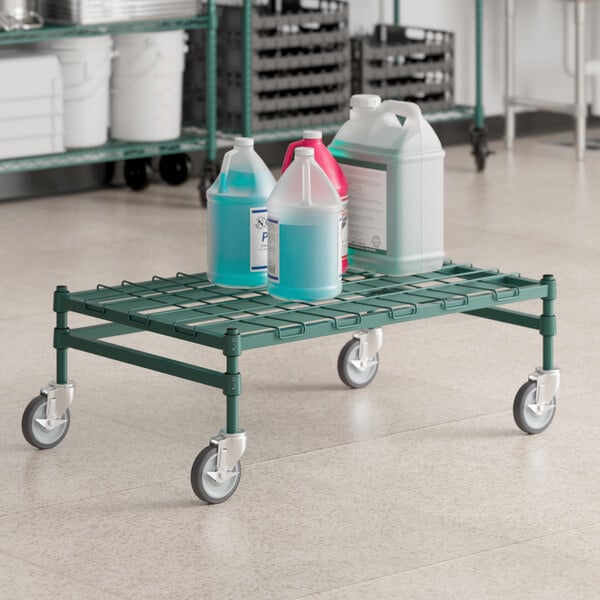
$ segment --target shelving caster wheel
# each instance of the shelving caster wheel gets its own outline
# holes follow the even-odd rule
[[[165,155],[160,158],[159,165],[159,173],[162,179],[168,184],[174,186],[181,185],[186,182],[192,165],[190,157],[186,154],[181,154]]]
[[[106,163],[105,162],[105,167],[104,182],[106,186],[109,186],[112,182],[116,173],[116,161],[111,161]]]
[[[343,383],[349,387],[355,389],[366,387],[375,377],[379,364],[379,357],[378,352],[383,342],[383,330],[378,328],[356,332],[352,340],[346,343],[339,354],[337,366],[339,376]]]
[[[34,398],[27,406],[22,417],[22,432],[27,442],[38,449],[49,449],[58,445],[64,438],[68,431],[70,423],[70,413],[69,408],[73,401],[75,386],[74,382],[70,381],[66,384],[57,384],[53,382],[41,390],[39,395]]]
[[[199,453],[192,466],[191,473],[191,483],[194,493],[202,500],[210,504],[222,503],[231,497],[235,493],[241,478],[241,465],[240,460],[246,449],[246,433],[242,430],[234,434],[228,434],[223,430],[211,440],[210,444]]]
[[[472,150],[471,154],[475,157],[476,166],[478,172],[482,172],[485,168],[487,158],[492,152],[488,149],[487,138],[487,133],[486,129],[473,127],[471,130],[471,140]]]
[[[546,370],[538,367],[535,372],[529,375],[529,379],[518,391],[515,397],[513,407],[513,414],[515,422],[520,429],[529,434],[535,434],[540,433],[550,426],[556,411],[556,396],[560,383],[560,369]]]
[[[142,191],[148,187],[152,174],[152,167],[149,160],[145,158],[140,159],[134,159],[126,160],[124,166],[124,175],[125,181],[128,187],[135,191]]]
[[[207,202],[207,191],[217,178],[219,170],[217,163],[211,160],[205,161],[200,179],[199,190],[200,201],[202,206],[206,208]]]

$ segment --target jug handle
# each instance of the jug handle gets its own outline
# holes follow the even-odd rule
[[[298,140],[300,141],[293,142],[289,144],[284,157],[283,164],[284,168],[287,169],[293,160],[296,147],[302,146],[302,140]]]
[[[219,177],[219,193],[223,193],[227,192],[227,177],[231,161],[232,154],[236,151],[233,149],[226,153],[224,157]]]
[[[392,113],[398,116],[405,117],[405,123],[401,126],[410,128],[420,132],[421,126],[422,113],[419,106],[415,103],[396,100],[385,100],[380,105],[377,110],[383,113]]]
[[[311,189],[311,173],[310,175],[311,164],[309,159],[304,159],[302,163],[302,206],[312,206]]]

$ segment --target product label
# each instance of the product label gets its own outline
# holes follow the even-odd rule
[[[348,196],[346,195],[341,197],[342,206],[341,217],[340,240],[340,252],[342,261],[347,263],[348,257]]]
[[[280,264],[279,241],[279,219],[268,217],[268,279],[275,282],[279,282],[280,278]]]
[[[250,270],[254,272],[257,271],[263,271],[267,269],[268,251],[267,207],[250,208]]]
[[[344,223],[347,223],[347,210],[345,216],[343,211],[342,211],[338,220],[338,229],[337,233],[338,239],[338,279],[342,281],[343,275],[344,257],[347,261],[348,256],[347,253],[347,239],[345,249],[344,246],[344,241],[343,237],[344,227]],[[347,205],[347,201],[345,204]]]
[[[348,244],[351,248],[383,254],[387,254],[387,173],[385,165],[344,159],[338,160],[348,182],[349,190],[348,215]]]

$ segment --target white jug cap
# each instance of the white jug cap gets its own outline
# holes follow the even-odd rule
[[[316,130],[307,130],[303,131],[303,139],[309,140],[310,139],[322,139],[322,131]]]
[[[355,109],[357,108],[376,109],[381,103],[381,99],[378,95],[370,94],[356,94],[351,97],[350,102],[350,106]]]
[[[295,149],[295,157],[314,157],[314,148],[310,147],[306,147],[300,146]]]
[[[234,143],[235,147],[253,147],[254,145],[254,139],[249,137],[239,137],[235,138]]]

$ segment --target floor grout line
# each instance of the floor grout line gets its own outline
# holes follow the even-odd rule
[[[126,596],[117,595],[113,592],[104,589],[73,577],[68,577],[63,574],[56,574],[60,579],[95,590],[99,590],[106,595],[117,600],[127,600]],[[41,567],[43,569],[47,567],[46,563],[41,564],[12,554],[0,548],[0,555],[4,555],[38,569]]]
[[[399,571],[383,576],[369,579],[353,584],[337,588],[333,588],[312,594],[296,597],[292,600],[307,600],[314,597],[318,598],[321,594],[355,588],[359,586],[396,577],[460,560],[494,552],[510,547],[528,543],[540,539],[571,531],[575,531],[600,525],[600,521],[596,522],[561,530],[534,537],[521,540],[517,540],[489,548],[468,553],[447,559],[433,562],[420,566]],[[590,565],[597,565],[598,563],[590,561]],[[582,560],[579,557],[573,556],[574,559]]]

